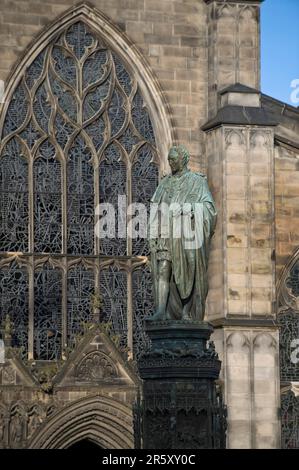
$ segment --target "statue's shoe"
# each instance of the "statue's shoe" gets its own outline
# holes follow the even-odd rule
[[[168,317],[166,313],[161,311],[157,310],[155,314],[151,317],[149,319],[153,321],[163,321],[167,319],[168,319]]]
[[[190,321],[191,319],[189,313],[189,311],[185,309],[185,308],[184,306],[181,319],[186,321],[186,320]]]

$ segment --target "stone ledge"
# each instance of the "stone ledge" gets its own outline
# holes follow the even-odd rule
[[[231,125],[253,125],[271,127],[277,126],[279,122],[275,120],[266,110],[262,108],[255,107],[235,106],[237,105],[230,106],[228,105],[218,110],[216,116],[201,127],[201,131],[207,131],[221,126],[226,124]]]

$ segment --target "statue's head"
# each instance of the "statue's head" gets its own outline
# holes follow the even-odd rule
[[[185,146],[181,145],[177,146],[174,146],[170,148],[168,155],[168,160],[171,170],[173,174],[182,171],[185,167],[186,169],[190,158],[190,155],[188,151]]]

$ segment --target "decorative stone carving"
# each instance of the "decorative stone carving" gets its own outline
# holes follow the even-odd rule
[[[43,410],[37,405],[33,405],[28,411],[28,429],[27,438],[29,439],[35,432],[40,426],[43,422],[44,414]]]
[[[117,377],[117,371],[115,366],[111,360],[103,353],[98,351],[93,351],[86,356],[78,365],[75,372],[76,379],[82,381],[88,381],[108,380]]]
[[[0,448],[4,448],[6,443],[6,433],[8,421],[8,415],[7,410],[2,404],[0,407]]]
[[[17,404],[18,405],[13,406],[11,410],[9,426],[9,439],[10,447],[15,448],[21,447],[24,442],[26,436],[25,431],[26,430],[25,426],[25,422],[26,416],[23,407]]]
[[[16,383],[16,370],[11,366],[7,366],[2,368],[2,385],[15,385]]]
[[[35,362],[31,364],[31,371],[33,375],[39,383],[42,389],[46,393],[51,393],[53,389],[53,382],[56,375],[59,369],[59,365],[55,363],[38,364]]]
[[[230,129],[225,131],[225,138],[226,148],[231,146],[234,147],[239,147],[245,145],[245,134],[243,130],[238,130],[234,129],[232,130]]]
[[[265,149],[265,147],[268,151],[270,147],[270,141],[272,134],[271,132],[264,130],[254,130],[250,132],[250,145],[254,147],[256,147],[260,149]]]
[[[228,348],[237,349],[235,350],[246,348],[250,349],[250,341],[247,335],[243,333],[237,331],[232,333],[227,337],[226,342]]]
[[[215,10],[214,17],[219,20],[227,18],[230,19],[236,17],[237,13],[237,9],[235,4],[232,4],[228,3],[224,5],[223,3],[217,3],[216,6]]]
[[[247,5],[239,8],[239,17],[240,21],[242,21],[247,24],[252,22],[257,27],[257,23],[259,10],[257,7]]]
[[[115,448],[122,449],[133,448],[132,419],[131,407],[113,398],[103,395],[100,396],[96,395],[82,398],[65,406],[58,412],[54,413],[33,436],[28,445],[29,448],[64,448],[75,442],[79,433],[81,438],[88,437],[88,433],[92,432],[93,438],[97,441],[99,445],[105,448]]]
[[[253,342],[253,346],[254,348],[269,349],[273,348],[275,351],[277,346],[276,340],[272,335],[268,333],[262,332],[263,333],[258,333],[254,338]]]

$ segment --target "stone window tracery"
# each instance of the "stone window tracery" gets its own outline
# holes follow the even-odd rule
[[[132,240],[118,236],[103,240],[95,236],[94,228],[99,219],[95,209],[100,202],[116,203],[119,195],[126,195],[126,206],[132,202],[148,203],[158,183],[158,161],[154,133],[149,113],[135,77],[129,68],[104,40],[84,22],[74,20],[55,36],[26,68],[11,96],[2,121],[0,152],[0,188],[1,220],[0,250],[1,324],[8,313],[14,324],[14,344],[22,349],[23,356],[40,360],[59,360],[65,348],[71,347],[84,322],[104,320],[111,322],[115,333],[120,335],[121,346],[133,348],[133,343],[142,348],[140,319],[152,312],[152,295],[141,274],[146,268],[148,249],[144,239]],[[97,293],[102,299],[102,308],[95,307],[92,300]],[[121,219],[116,209],[116,229]],[[137,323],[136,338],[132,327]]]

